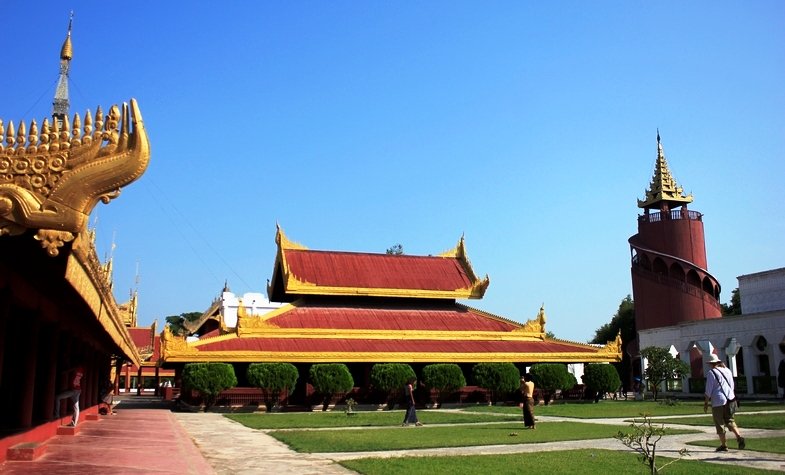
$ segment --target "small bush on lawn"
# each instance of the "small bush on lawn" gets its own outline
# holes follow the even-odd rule
[[[556,390],[567,390],[572,388],[575,384],[575,378],[567,370],[565,364],[553,363],[540,363],[532,366],[530,370],[534,380],[535,386],[540,388],[545,394],[544,398],[546,406],[550,402]]]
[[[613,392],[617,391],[621,383],[617,370],[613,365],[607,364],[589,364],[585,366],[584,377],[584,381],[586,385],[595,395],[594,402],[598,402],[601,395],[607,392]]]
[[[466,380],[460,367],[455,364],[432,364],[423,367],[423,383],[429,388],[436,390],[437,394],[437,403],[440,407],[443,397],[467,385]]]
[[[323,404],[322,411],[326,410],[333,396],[340,393],[345,393],[351,390],[354,385],[354,381],[348,368],[345,364],[315,364],[311,366],[309,373],[311,381],[315,391],[323,397]]]
[[[232,365],[224,363],[189,363],[184,366],[183,375],[183,386],[186,391],[195,390],[199,392],[202,397],[206,409],[212,406],[220,392],[233,387],[237,385],[237,379]]]
[[[520,372],[514,364],[510,363],[477,363],[472,369],[472,375],[475,382],[478,386],[488,389],[491,393],[491,403],[495,400],[502,400],[509,393],[517,390],[520,386]]]
[[[246,376],[250,384],[261,389],[266,407],[266,411],[270,412],[277,406],[280,395],[282,391],[286,391],[287,395],[292,393],[294,389],[299,375],[296,367],[289,363],[254,363],[249,365]]]
[[[370,376],[371,383],[375,389],[386,394],[387,409],[392,409],[402,392],[404,386],[408,379],[416,377],[414,370],[408,364],[394,363],[381,363],[373,365]]]

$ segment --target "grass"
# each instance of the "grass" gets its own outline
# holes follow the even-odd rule
[[[525,430],[520,422],[496,424],[477,424],[460,426],[406,427],[385,428],[370,430],[366,429],[273,431],[269,434],[299,452],[347,452],[393,450],[420,449],[426,448],[518,444],[559,441],[613,438],[621,427],[617,425],[591,424],[575,422],[551,422],[539,425],[536,430]],[[692,432],[666,429],[667,434],[688,433]]]
[[[690,415],[703,413],[703,401],[683,401],[673,406],[652,401],[622,401],[604,400],[598,403],[586,402],[560,402],[546,406],[535,406],[535,415],[583,418],[609,418],[636,417],[645,412],[653,417],[679,415]],[[516,406],[492,406],[479,405],[462,408],[461,410],[468,412],[507,414],[520,414],[521,409]],[[778,403],[754,402],[744,402],[743,406],[739,408],[739,413],[772,409],[784,409],[783,405]]]
[[[647,467],[633,453],[605,450],[581,449],[568,451],[542,452],[506,455],[431,457],[371,458],[346,461],[340,462],[343,466],[363,474],[371,475],[406,474],[451,475],[457,473],[464,475],[483,475],[491,473],[500,475],[525,473],[534,475],[545,474],[584,475],[588,473],[637,474],[648,473]],[[770,474],[770,471],[752,469],[748,467],[720,465],[686,459],[683,459],[667,467],[662,473],[677,475],[728,474]],[[663,465],[668,459],[658,457],[658,466]]]
[[[785,437],[779,437],[757,438],[745,437],[746,443],[746,450],[751,450],[763,452],[767,452],[785,454]],[[719,445],[719,440],[716,436],[715,438],[708,440],[692,441],[688,443],[691,445],[705,446],[712,447]],[[728,436],[727,444],[732,450],[735,446],[734,436],[732,433],[728,433],[727,438]]]
[[[746,414],[737,412],[734,418],[736,422],[742,431],[746,428],[755,429],[767,429],[778,430],[785,429],[785,414],[779,413]],[[713,422],[711,414],[701,416],[685,417],[662,419],[653,419],[652,422],[659,424],[663,423],[668,424],[679,424],[705,426],[713,426]]]
[[[404,411],[364,411],[356,412],[354,416],[348,416],[342,411],[329,412],[297,413],[249,414],[229,414],[225,416],[246,426],[255,429],[314,428],[348,427],[399,426],[404,418]],[[520,412],[513,414],[489,414],[481,415],[454,411],[448,412],[424,411],[418,411],[419,419],[426,424],[448,424],[517,421],[522,419]]]

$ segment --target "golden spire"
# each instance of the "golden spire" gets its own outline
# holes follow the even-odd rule
[[[61,60],[66,60],[70,61],[73,57],[73,53],[71,39],[71,35],[73,15],[73,11],[71,11],[69,21],[67,36],[62,46],[60,56]]]
[[[685,204],[693,201],[692,194],[685,196],[682,187],[678,186],[669,169],[663,150],[660,139],[659,131],[657,131],[657,140],[658,154],[651,183],[646,191],[644,200],[638,200],[638,207],[643,208],[657,208],[663,202],[670,203],[681,204]]]

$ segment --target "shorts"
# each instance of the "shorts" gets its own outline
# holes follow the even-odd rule
[[[716,431],[719,436],[725,434],[725,430],[724,426],[731,430],[736,429],[736,424],[733,415],[730,414],[730,410],[728,404],[720,406],[712,406],[712,415]]]

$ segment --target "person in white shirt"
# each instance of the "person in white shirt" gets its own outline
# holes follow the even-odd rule
[[[735,434],[739,449],[745,449],[745,439],[741,435],[734,419],[734,415],[736,406],[733,375],[730,371],[714,353],[709,363],[711,368],[706,376],[704,412],[708,411],[709,402],[711,404],[713,421],[721,443],[716,452],[728,452],[724,425]]]

